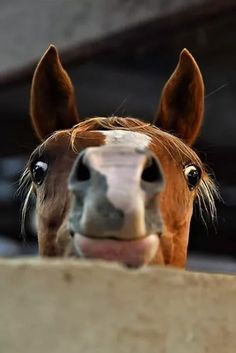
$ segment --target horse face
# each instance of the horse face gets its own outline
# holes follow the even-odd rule
[[[188,146],[195,140],[201,125],[203,106],[203,85],[200,72],[192,56],[185,49],[181,54],[177,68],[164,88],[156,120],[159,127],[175,131],[186,143],[174,136],[139,120],[128,118],[94,118],[80,123],[75,105],[73,87],[68,76],[62,67],[57,53],[54,47],[50,47],[40,62],[35,72],[32,86],[31,103],[31,116],[36,133],[43,142],[32,155],[28,166],[37,200],[38,235],[40,254],[51,256],[62,256],[69,255],[118,261],[128,266],[138,267],[148,263],[164,263],[184,267],[193,201],[199,185],[207,185],[208,178],[198,157]]]
[[[113,144],[107,144],[101,147],[91,147],[80,153],[75,162],[69,180],[69,188],[73,196],[69,222],[70,233],[74,236],[74,240],[77,251],[84,256],[115,260],[121,261],[130,266],[137,266],[153,258],[157,249],[159,241],[158,237],[162,232],[162,222],[160,214],[159,199],[164,183],[162,171],[157,158],[150,150],[141,146],[141,140],[146,138],[142,134],[128,131],[114,130],[101,133],[105,138],[105,142],[115,137],[117,142]],[[135,139],[140,142],[140,146],[136,148],[131,139]],[[122,143],[124,139],[131,140],[126,144]]]

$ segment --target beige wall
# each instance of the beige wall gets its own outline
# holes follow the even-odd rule
[[[115,265],[100,263],[64,261],[14,260],[0,260],[0,353],[80,353],[95,352],[108,353],[146,353],[150,352],[177,353],[235,353],[236,341],[236,278],[231,276],[191,273],[164,268],[146,268],[139,271],[127,270]]]

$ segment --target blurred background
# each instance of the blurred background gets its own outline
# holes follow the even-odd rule
[[[38,142],[31,127],[28,110],[32,75],[37,62],[50,43],[55,44],[59,50],[64,67],[68,70],[76,89],[79,109],[82,118],[95,115],[108,116],[112,114],[138,117],[151,121],[157,107],[162,87],[176,66],[180,51],[185,47],[189,49],[200,66],[206,86],[205,105],[206,103],[205,121],[200,138],[195,146],[204,162],[208,164],[215,176],[218,183],[223,201],[217,202],[218,214],[218,224],[204,226],[197,212],[194,212],[190,237],[188,268],[193,269],[220,272],[236,272],[236,94],[236,1],[184,0],[173,1],[169,0],[79,0],[36,1],[24,0],[1,1],[0,3],[0,117],[1,121],[0,158],[0,256],[13,256],[37,254],[37,240],[32,228],[33,208],[28,212],[26,228],[27,234],[23,240],[20,231],[20,218],[22,198],[17,192],[18,181],[28,157]]]

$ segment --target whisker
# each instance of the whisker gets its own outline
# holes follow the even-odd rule
[[[26,228],[25,230],[26,217],[27,213],[27,212],[29,208],[29,204],[33,189],[33,185],[31,185],[27,193],[23,204],[22,213],[21,231],[22,236],[25,241]]]
[[[205,96],[205,100],[206,99],[208,98],[222,89],[228,86],[230,84],[227,83],[225,84],[224,84],[219,87]]]
[[[127,97],[125,98],[124,98],[120,104],[112,114],[112,117],[114,117],[123,106],[127,101],[128,97]]]
[[[23,205],[21,211],[21,234],[23,238],[24,241],[26,232],[25,227],[26,217],[29,206],[31,196],[33,191],[33,187],[30,175],[30,172],[28,168],[26,168],[21,177],[19,182],[19,186],[17,191],[17,195],[21,195],[25,198],[24,199]]]

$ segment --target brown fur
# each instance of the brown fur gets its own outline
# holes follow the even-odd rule
[[[32,87],[31,114],[34,128],[38,136],[45,141],[34,152],[29,162],[25,175],[29,177],[31,164],[36,159],[45,156],[49,162],[49,169],[44,183],[39,187],[34,186],[30,189],[36,193],[37,201],[38,229],[39,250],[41,255],[48,256],[68,256],[74,254],[73,244],[66,227],[70,198],[67,188],[67,179],[77,154],[83,149],[89,146],[98,146],[104,144],[104,137],[99,131],[103,130],[120,129],[136,131],[150,136],[152,141],[149,147],[158,158],[164,172],[165,184],[164,190],[161,194],[161,212],[164,223],[164,230],[159,249],[152,263],[159,264],[167,264],[180,267],[184,267],[186,259],[190,223],[194,200],[198,199],[200,207],[204,204],[211,215],[215,217],[214,194],[216,190],[212,181],[196,153],[189,147],[195,140],[199,132],[202,120],[204,88],[199,68],[189,52],[185,50],[181,53],[180,60],[176,69],[164,88],[161,99],[159,112],[157,116],[157,127],[137,119],[116,117],[106,118],[95,117],[78,123],[78,116],[74,101],[74,92],[70,80],[61,65],[55,48],[51,47],[40,62],[35,73]],[[199,167],[202,172],[202,178],[197,188],[193,191],[189,190],[184,176],[183,169],[187,164],[193,164]],[[52,99],[52,93],[47,94],[49,85],[54,90]],[[161,129],[175,132],[181,139]],[[51,68],[51,74],[45,79],[45,72]],[[62,101],[63,106],[59,105],[55,108],[55,101]],[[45,139],[49,134],[53,134],[49,138]],[[57,128],[62,130],[54,132]]]

